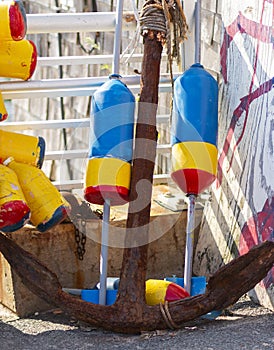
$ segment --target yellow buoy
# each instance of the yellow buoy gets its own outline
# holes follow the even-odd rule
[[[0,77],[16,78],[20,79],[27,80],[32,76],[36,67],[37,59],[37,54],[36,47],[32,41],[26,40],[24,39],[20,41],[5,41],[1,42],[0,51]]]
[[[30,210],[28,206],[17,177],[14,171],[5,166],[0,163],[0,230],[4,232],[11,232],[15,231],[19,229],[29,220],[30,214]]]
[[[146,296],[145,294],[147,304],[152,306],[160,303],[164,303],[166,301],[173,301],[183,299],[190,296],[188,292],[185,289],[178,285],[174,283],[169,281],[153,279],[150,279],[146,281]]]
[[[49,229],[64,220],[70,210],[70,206],[60,193],[54,186],[41,169],[27,164],[15,162],[13,158],[9,158],[3,162],[6,165],[16,173],[21,187],[31,212],[31,221],[34,226],[36,226],[39,231],[43,232]]]
[[[21,163],[25,163],[41,168],[43,163],[45,151],[45,142],[43,138],[34,136],[5,131],[0,129],[0,162],[2,162],[6,159],[10,157],[14,158],[14,160]]]

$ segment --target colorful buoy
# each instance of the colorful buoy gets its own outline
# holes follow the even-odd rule
[[[150,279],[146,281],[146,293],[145,295],[147,304],[152,306],[167,301],[169,302],[178,300],[183,299],[190,296],[190,294],[182,287],[172,282],[167,281],[163,280]]]
[[[91,117],[90,125],[91,129],[90,144],[90,151],[85,180],[85,188],[84,192],[85,198],[88,202],[103,205],[106,199],[110,199],[110,205],[119,205],[124,204],[128,200],[130,183],[134,121],[135,99],[133,95],[123,82],[122,84],[117,75],[112,75],[110,80],[103,84],[93,95]]]
[[[1,42],[0,51],[0,76],[2,77],[15,78],[24,80],[28,80],[33,74],[35,70],[37,62],[37,52],[35,44],[29,40],[24,39],[20,41],[5,41]]]
[[[183,192],[196,195],[204,191],[216,178],[217,166],[217,142],[218,120],[218,88],[216,80],[199,64],[194,64],[179,77],[175,80],[174,89],[174,101],[172,127],[172,170],[171,177]]]
[[[31,212],[31,222],[39,231],[44,232],[56,225],[65,219],[70,209],[69,203],[64,199],[60,193],[49,180],[42,170],[31,165],[16,162],[11,158],[6,159],[3,164],[6,165],[15,172],[27,203]]]
[[[26,35],[27,23],[25,10],[22,1],[18,0],[12,1],[0,1],[0,36],[1,46],[3,41],[10,40],[18,41],[23,39]]]
[[[24,226],[25,223],[29,220],[30,216],[30,210],[26,202],[26,200],[22,191],[17,177],[14,171],[5,166],[0,164],[0,230],[4,232],[12,232],[17,230]]]
[[[13,157],[16,162],[25,163],[41,168],[43,163],[45,152],[45,141],[42,137],[38,136],[38,137],[34,136],[5,131],[0,129],[0,164],[9,157]]]

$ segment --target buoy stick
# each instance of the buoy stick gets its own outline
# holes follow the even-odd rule
[[[122,31],[122,26],[123,8],[123,4],[124,0],[119,0],[117,1],[116,14],[116,25],[114,41],[113,56],[113,60],[112,73],[115,74],[119,74],[120,62],[121,39]]]
[[[108,256],[108,243],[109,229],[110,207],[110,202],[107,198],[104,203],[103,212],[102,232],[101,241],[100,267],[100,281],[99,300],[99,304],[104,305],[106,304],[106,292],[107,278]]]
[[[108,257],[108,244],[109,228],[110,206],[110,200],[106,199],[104,203],[103,214],[102,232],[101,243],[100,268],[100,283],[99,300],[99,304],[104,305],[106,304],[107,277]],[[120,50],[122,30],[123,3],[123,0],[118,0],[116,10],[116,26],[114,42],[113,55],[113,61],[112,74],[119,74],[120,56]]]
[[[186,238],[185,256],[184,277],[184,287],[189,294],[191,294],[191,285],[192,269],[193,247],[194,234],[195,222],[195,202],[196,196],[194,195],[189,195],[188,210],[187,217]]]
[[[200,63],[201,59],[201,0],[196,0],[195,5],[195,63]]]

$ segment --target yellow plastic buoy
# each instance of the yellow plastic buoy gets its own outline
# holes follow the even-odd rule
[[[41,168],[43,163],[45,151],[45,141],[42,137],[38,136],[38,137],[34,136],[5,131],[0,129],[0,163],[11,156],[16,162],[25,163]]]
[[[17,177],[14,171],[1,164],[0,165],[0,230],[4,232],[11,232],[15,231],[19,229],[29,220],[30,214],[30,210],[26,202],[26,200],[22,191]]]
[[[16,78],[24,80],[28,80],[33,74],[36,67],[37,61],[37,52],[35,44],[31,41],[24,39],[20,41],[5,41],[1,42],[0,49],[0,77]]]
[[[146,303],[149,305],[155,305],[160,303],[164,303],[166,301],[174,301],[178,300],[183,299],[190,296],[188,292],[185,289],[178,285],[172,282],[163,280],[150,279],[146,281]]]
[[[26,15],[24,7],[22,1],[18,0],[13,1],[0,1],[0,41],[9,40],[13,40],[17,41],[21,40],[25,37],[26,33],[27,25]]]
[[[43,232],[53,227],[65,219],[70,210],[70,206],[60,193],[54,186],[41,169],[30,165],[16,162],[11,157],[4,161],[5,166],[6,165],[16,173],[21,187],[31,212],[31,221],[34,226],[36,226],[39,231]]]

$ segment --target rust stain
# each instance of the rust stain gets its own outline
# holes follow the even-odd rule
[[[84,271],[80,268],[79,264],[80,262],[77,258],[76,263],[77,267],[76,272],[74,276],[75,284],[75,288],[79,289],[83,289],[84,288],[84,284],[85,278]]]

